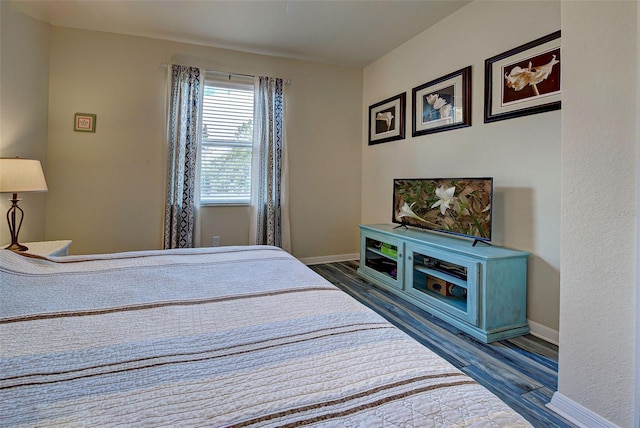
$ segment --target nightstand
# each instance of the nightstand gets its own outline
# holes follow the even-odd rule
[[[51,241],[33,242],[22,243],[29,248],[24,253],[32,254],[45,257],[54,256],[67,256],[69,248],[72,242],[71,240],[59,240],[55,241]],[[2,247],[3,249],[6,245]]]

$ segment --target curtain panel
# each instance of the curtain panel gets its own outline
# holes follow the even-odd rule
[[[288,172],[285,139],[284,112],[284,83],[281,78],[256,77],[255,116],[253,160],[252,170],[254,174],[252,189],[252,218],[250,243],[261,245],[271,245],[279,247],[289,252],[291,251],[287,192]]]
[[[169,93],[167,188],[165,210],[164,237],[164,249],[194,247],[194,233],[198,203],[197,190],[198,184],[197,177],[201,114],[203,75],[199,68],[172,64]]]

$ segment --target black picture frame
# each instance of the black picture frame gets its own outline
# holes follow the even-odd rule
[[[405,121],[406,99],[406,93],[402,93],[369,106],[369,133],[368,144],[373,145],[403,139],[405,138]]]
[[[485,60],[485,85],[484,122],[488,123],[561,109],[561,57],[560,53],[561,41],[561,31],[557,31],[497,55]]]
[[[412,137],[467,127],[471,126],[471,65],[416,87],[412,89]]]

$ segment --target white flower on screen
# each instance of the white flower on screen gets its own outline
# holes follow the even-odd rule
[[[415,204],[415,202],[410,205],[406,202],[405,201],[401,209],[397,214],[396,217],[399,219],[403,217],[408,217],[420,220],[421,221],[425,222],[427,221],[423,219],[415,214],[412,209]]]
[[[442,215],[446,214],[446,210],[450,208],[450,205],[453,201],[454,196],[455,192],[455,187],[451,187],[447,189],[444,189],[444,186],[440,186],[440,187],[436,189],[436,196],[440,199],[432,204],[431,208],[435,208],[439,207]]]

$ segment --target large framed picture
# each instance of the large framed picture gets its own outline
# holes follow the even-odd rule
[[[485,101],[484,122],[486,123],[561,109],[561,32],[558,31],[485,60]]]
[[[416,87],[412,91],[412,137],[416,136],[445,131],[471,126],[471,66],[462,69]]]
[[[370,106],[369,111],[369,145],[371,145],[388,142],[405,138],[405,120],[406,98],[406,92],[389,98]]]

